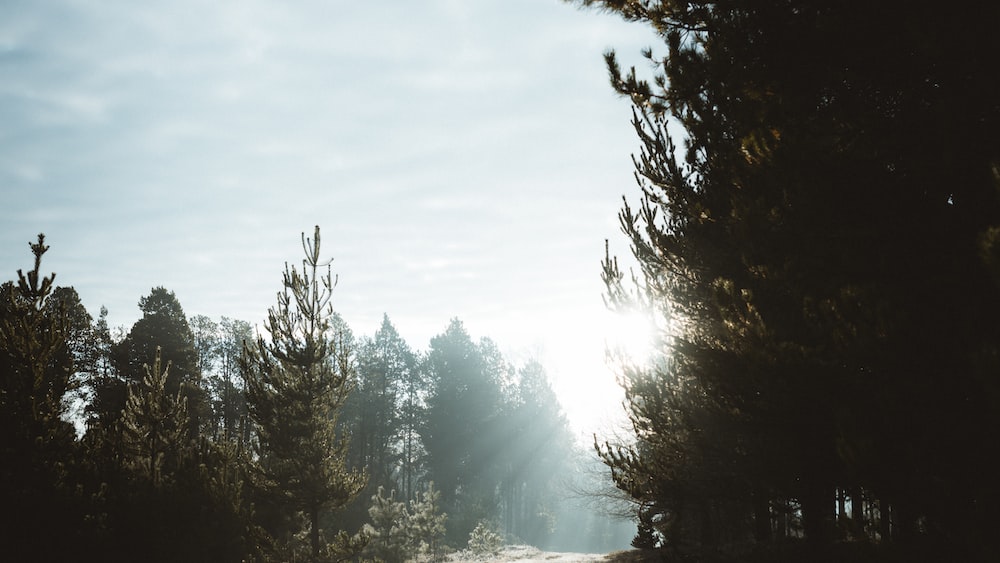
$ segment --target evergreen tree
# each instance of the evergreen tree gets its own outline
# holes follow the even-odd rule
[[[499,423],[503,396],[498,376],[505,371],[495,360],[502,359],[492,352],[495,347],[488,342],[481,347],[471,340],[461,321],[453,319],[444,333],[433,338],[425,363],[429,386],[423,423],[420,430],[421,438],[427,453],[427,463],[430,477],[440,486],[443,507],[451,514],[450,539],[462,543],[478,521],[495,516],[497,507],[496,488],[499,481],[497,449],[502,447],[503,437]],[[483,350],[488,350],[490,362],[483,356]]]
[[[73,425],[66,421],[67,396],[75,387],[73,360],[66,339],[68,328],[63,306],[56,312],[48,305],[53,293],[55,274],[45,277],[40,274],[41,258],[48,249],[43,234],[39,234],[36,243],[29,243],[34,259],[34,267],[26,275],[19,269],[17,283],[5,283],[0,290],[0,441],[0,503],[8,517],[0,528],[0,541],[4,545],[5,555],[16,560],[56,560],[70,557],[66,542],[85,540],[81,528],[77,523],[82,517],[79,499],[75,498],[76,478],[72,473],[76,449]]]
[[[371,504],[368,511],[371,519],[371,524],[365,524],[364,531],[370,538],[367,548],[368,553],[387,563],[400,563],[406,559],[407,533],[409,526],[409,516],[407,512],[405,503],[396,501],[394,491],[390,492],[389,497],[385,495],[384,487],[380,486],[375,494],[371,498]]]
[[[203,315],[195,315],[190,320],[194,346],[198,359],[198,364],[210,403],[211,415],[203,428],[217,441],[226,440],[237,442],[245,447],[247,439],[245,426],[240,423],[246,416],[246,404],[242,386],[239,381],[238,362],[244,346],[253,342],[253,328],[248,322],[229,318],[224,316],[217,322]]]
[[[265,491],[283,519],[287,529],[271,524],[271,531],[284,535],[278,541],[288,544],[290,533],[296,532],[294,522],[301,515],[308,524],[310,558],[317,560],[322,554],[324,540],[319,528],[321,513],[342,507],[355,497],[364,485],[364,477],[345,468],[346,439],[337,438],[335,430],[336,420],[347,396],[353,369],[351,351],[343,347],[341,337],[332,331],[333,310],[330,301],[333,284],[329,264],[320,263],[320,233],[317,227],[312,241],[301,235],[305,254],[301,271],[287,265],[283,278],[283,291],[278,294],[277,305],[270,309],[266,326],[270,339],[259,338],[254,346],[247,346],[239,363],[246,390],[249,413],[258,444],[257,460],[253,469],[257,486]],[[321,270],[325,264],[328,272],[324,275]]]
[[[412,482],[412,462],[407,466],[406,459],[412,460],[413,449],[412,434],[408,445],[404,434],[403,403],[407,380],[413,377],[412,372],[417,369],[415,356],[385,314],[381,327],[372,338],[361,338],[357,355],[357,378],[355,387],[344,406],[341,422],[343,431],[350,435],[350,448],[348,454],[349,467],[366,471],[369,477],[366,498],[370,498],[380,486],[394,491],[398,485],[406,496],[408,476]],[[355,512],[355,520],[361,509],[368,509],[358,502],[346,512]]]
[[[992,168],[1000,159],[1000,105],[987,95],[1000,45],[986,22],[997,19],[997,7],[985,8],[973,22],[961,11],[940,12],[887,3],[861,11],[853,4],[762,2],[757,3],[588,1],[655,27],[666,41],[666,55],[645,54],[658,70],[651,83],[621,71],[613,52],[606,57],[615,89],[636,103],[634,125],[642,145],[635,161],[643,196],[637,210],[626,204],[620,219],[640,267],[638,288],[628,289],[615,260],[607,259],[604,273],[613,307],[652,306],[664,330],[664,357],[654,368],[627,369],[624,378],[636,443],[600,450],[620,487],[630,493],[671,541],[687,540],[697,549],[738,548],[746,541],[768,542],[780,515],[772,507],[795,505],[807,540],[822,551],[835,536],[834,511],[846,505],[837,491],[852,490],[852,518],[860,521],[867,498],[876,497],[885,523],[879,539],[910,546],[920,534],[962,557],[983,556],[986,535],[997,519],[978,508],[996,501],[996,490],[978,476],[995,449],[989,435],[998,425],[995,384],[998,299],[983,253],[1000,211]],[[673,145],[667,123],[684,127],[683,148]],[[945,30],[962,27],[960,39]]]
[[[478,556],[487,556],[494,555],[498,553],[503,544],[503,539],[486,521],[480,521],[470,533],[468,541],[468,549],[474,554]]]
[[[112,427],[120,417],[126,401],[127,383],[120,377],[114,363],[113,353],[116,342],[107,323],[108,309],[102,305],[99,316],[92,328],[94,343],[93,353],[95,362],[95,369],[86,383],[89,393],[89,401],[85,407],[88,432],[100,432]]]
[[[214,372],[221,353],[220,330],[219,323],[204,315],[194,315],[187,321],[191,330],[193,348],[196,355],[196,363],[199,372],[203,378]]]
[[[145,367],[147,373],[142,382],[129,384],[126,407],[121,420],[122,449],[119,467],[98,467],[109,486],[102,491],[105,543],[99,552],[103,560],[131,561],[138,557],[146,561],[243,561],[258,554],[255,547],[260,535],[251,518],[250,507],[243,500],[242,452],[233,445],[212,443],[205,438],[190,436],[186,399],[180,391],[172,395],[166,390],[170,365],[164,366],[158,349],[153,365]]]
[[[82,303],[76,290],[72,287],[55,287],[52,291],[50,298],[46,301],[45,314],[57,317],[61,314],[65,316],[65,328],[66,352],[72,356],[75,373],[80,383],[96,370],[97,359],[95,352],[97,348],[93,325],[94,321]]]
[[[108,382],[104,397],[99,398],[99,404],[108,411],[100,415],[106,418],[115,418],[124,408],[125,389],[129,383],[142,381],[145,374],[143,366],[155,355],[157,346],[161,349],[163,360],[172,366],[165,388],[171,394],[181,392],[188,402],[189,431],[193,437],[200,433],[202,421],[207,420],[210,415],[207,394],[202,384],[198,353],[195,347],[194,337],[183,310],[174,293],[162,287],[155,287],[149,295],[140,299],[139,306],[144,316],[136,322],[124,339],[113,346],[112,355],[118,377]]]
[[[134,470],[142,474],[155,486],[159,486],[164,471],[173,472],[179,464],[182,451],[190,441],[186,399],[179,393],[173,397],[165,390],[170,364],[162,365],[161,350],[157,347],[153,366],[145,365],[146,375],[141,383],[130,384],[122,420],[125,452]]]
[[[542,548],[554,529],[558,504],[568,493],[564,482],[570,469],[573,439],[566,418],[560,410],[559,401],[551,387],[544,366],[532,359],[518,370],[518,381],[513,399],[506,412],[503,421],[505,440],[496,445],[498,458],[503,465],[501,482],[503,526],[507,534],[532,545]]]
[[[427,382],[424,371],[419,367],[424,361],[415,353],[412,357],[414,366],[405,373],[400,391],[401,395],[399,409],[400,431],[400,480],[400,487],[406,499],[411,502],[417,498],[418,480],[424,472],[425,451],[419,434],[424,404],[423,399]]]
[[[410,503],[408,537],[410,554],[429,557],[431,561],[437,561],[442,558],[444,549],[443,543],[446,532],[447,515],[443,510],[441,503],[441,491],[435,490],[433,482],[429,482],[426,489],[419,496]]]

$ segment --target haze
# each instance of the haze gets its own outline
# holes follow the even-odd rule
[[[146,7],[127,2],[6,2],[0,12],[0,179],[5,199],[0,230],[0,268],[10,276],[29,265],[27,243],[42,231],[51,245],[44,270],[58,272],[57,284],[74,286],[92,316],[106,305],[110,324],[128,329],[141,314],[135,303],[157,285],[175,292],[187,315],[228,316],[260,325],[274,300],[284,263],[300,259],[299,234],[323,226],[325,251],[340,278],[333,305],[357,334],[373,334],[386,313],[413,348],[422,349],[457,316],[475,337],[491,337],[513,358],[538,357],[547,366],[563,405],[577,428],[586,434],[618,408],[619,393],[603,364],[605,333],[599,267],[605,238],[623,255],[616,217],[620,195],[630,186],[630,154],[635,144],[628,104],[613,97],[600,56],[609,46],[633,53],[654,41],[649,30],[551,1],[351,3],[179,2]]]

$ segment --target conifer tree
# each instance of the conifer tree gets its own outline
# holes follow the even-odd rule
[[[55,275],[41,276],[41,259],[48,248],[43,234],[39,234],[36,243],[29,243],[34,259],[34,267],[25,274],[19,269],[17,283],[5,283],[0,292],[0,430],[0,502],[7,517],[0,529],[0,539],[6,556],[16,560],[56,560],[68,558],[63,540],[80,539],[78,521],[83,517],[76,510],[73,492],[76,484],[71,473],[76,449],[74,427],[64,419],[67,410],[66,397],[78,384],[73,375],[73,359],[67,348],[65,315],[61,306],[54,312],[49,306]]]
[[[443,543],[446,532],[447,513],[443,512],[441,501],[441,491],[435,490],[433,482],[429,482],[426,490],[410,503],[408,535],[409,539],[410,553],[422,556],[428,556],[432,562],[441,559],[444,547]]]
[[[349,467],[366,471],[369,481],[361,502],[354,503],[344,512],[345,522],[367,518],[368,502],[379,487],[399,491],[404,502],[412,488],[415,457],[415,428],[412,406],[413,396],[407,396],[409,382],[418,376],[415,356],[386,315],[373,337],[360,339],[357,349],[357,365],[355,385],[345,405],[340,423],[342,432],[350,434]]]
[[[127,455],[134,470],[143,475],[155,486],[160,485],[164,471],[173,472],[179,464],[183,449],[189,446],[187,400],[179,393],[171,396],[165,388],[170,365],[162,366],[161,349],[157,347],[153,365],[144,365],[146,375],[142,381],[130,385],[122,420],[123,437]]]
[[[181,392],[188,402],[189,431],[192,437],[197,436],[201,431],[202,422],[210,417],[210,409],[203,383],[193,334],[182,307],[175,294],[163,287],[154,287],[149,294],[139,299],[139,306],[143,313],[142,318],[135,322],[126,336],[112,347],[112,356],[117,375],[107,379],[98,391],[104,395],[97,398],[97,406],[106,411],[97,413],[99,418],[115,420],[123,410],[127,385],[132,382],[140,382],[145,376],[144,366],[155,356],[156,347],[160,347],[163,360],[172,365],[166,384],[167,391],[171,394]]]
[[[214,406],[217,419],[221,420],[221,430],[229,439],[245,445],[247,439],[245,426],[240,422],[246,418],[247,410],[245,395],[239,376],[239,361],[244,345],[253,342],[253,327],[247,321],[222,317],[219,324],[221,330],[219,362],[219,372],[208,380],[214,394]]]
[[[319,518],[324,512],[342,507],[356,496],[365,484],[363,475],[347,470],[345,463],[346,439],[338,438],[335,431],[336,420],[347,396],[353,371],[351,351],[343,346],[343,340],[332,330],[333,310],[330,301],[334,285],[329,264],[320,261],[320,231],[318,225],[311,240],[302,235],[303,249],[306,255],[301,270],[287,264],[276,306],[270,309],[265,327],[270,336],[269,341],[260,336],[255,345],[246,347],[240,365],[246,391],[249,415],[257,439],[258,456],[253,469],[256,485],[267,493],[286,523],[303,516],[307,524],[310,557],[316,561],[324,550]],[[287,543],[289,535],[297,531],[292,525],[278,541]]]
[[[562,485],[570,468],[573,439],[566,419],[560,409],[559,401],[551,387],[544,368],[537,360],[530,360],[518,370],[519,380],[501,421],[503,439],[494,445],[497,458],[503,466],[500,487],[502,502],[503,529],[508,535],[540,548],[552,532],[557,505],[567,492]]]
[[[658,531],[705,549],[771,541],[776,507],[795,505],[807,541],[822,551],[834,539],[838,490],[852,490],[859,522],[869,494],[879,497],[886,524],[879,539],[911,546],[918,535],[953,550],[958,560],[980,552],[997,518],[978,507],[998,501],[995,487],[980,478],[997,448],[987,429],[998,428],[995,387],[998,299],[983,255],[1000,210],[992,169],[1000,159],[1000,105],[982,92],[991,90],[1000,44],[991,27],[999,8],[983,5],[974,20],[961,11],[918,9],[888,1],[863,10],[850,3],[584,0],[655,28],[665,40],[664,53],[644,52],[656,70],[649,82],[621,69],[613,52],[606,57],[614,88],[635,103],[634,126],[642,146],[634,161],[642,203],[623,207],[620,221],[639,265],[636,288],[628,288],[614,258],[607,257],[604,274],[612,307],[652,306],[664,330],[663,356],[653,368],[627,370],[623,378],[635,435],[635,443],[600,448],[619,486],[634,497]],[[683,128],[683,146],[674,146],[678,125]],[[962,28],[959,41],[946,29]]]
[[[474,554],[479,556],[490,555],[495,555],[499,550],[502,545],[503,540],[499,533],[496,532],[490,524],[484,521],[480,521],[470,533],[468,541],[468,549]]]
[[[371,504],[368,511],[371,523],[365,525],[364,532],[370,537],[367,551],[379,559],[388,563],[400,563],[406,559],[407,537],[409,525],[409,516],[407,512],[405,503],[395,500],[395,491],[391,491],[387,497],[383,486],[379,486],[376,494],[371,497]]]
[[[180,391],[171,394],[167,388],[170,364],[164,366],[158,349],[153,365],[145,365],[146,377],[129,385],[125,411],[119,424],[122,446],[120,467],[101,468],[101,476],[109,486],[101,493],[105,515],[105,544],[100,554],[109,560],[184,561],[242,561],[258,555],[255,545],[261,534],[251,520],[251,509],[244,500],[243,453],[235,444],[210,442],[206,437],[191,436],[187,415],[187,400]]]
[[[465,541],[469,533],[478,521],[496,516],[501,461],[496,453],[502,446],[501,414],[504,408],[502,384],[509,368],[492,341],[484,338],[480,343],[473,342],[460,319],[453,319],[444,333],[433,338],[425,362],[429,385],[425,411],[420,433],[427,457],[430,476],[440,488],[443,506],[452,515],[448,539],[457,543]]]

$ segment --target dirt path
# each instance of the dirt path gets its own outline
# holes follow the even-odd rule
[[[607,561],[606,554],[595,554],[552,552],[544,552],[529,546],[506,546],[499,553],[490,555],[479,555],[464,551],[456,553],[449,557],[449,561],[453,563],[581,563]]]
[[[619,551],[608,554],[561,552],[546,552],[530,546],[518,545],[520,546],[505,546],[498,553],[487,555],[474,554],[468,551],[462,551],[452,554],[448,559],[448,563],[590,563],[594,562],[615,563],[648,563],[661,561],[659,554],[652,550],[640,550],[634,549]]]

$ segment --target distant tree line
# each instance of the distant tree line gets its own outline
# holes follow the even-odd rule
[[[653,70],[648,80],[634,70],[623,71],[613,51],[606,58],[613,88],[634,103],[633,125],[641,143],[633,161],[641,193],[637,204],[627,199],[619,218],[638,265],[633,284],[610,255],[603,266],[609,300],[614,308],[645,310],[659,323],[661,355],[653,365],[628,366],[622,375],[634,433],[629,440],[596,444],[620,489],[632,496],[641,525],[635,543],[692,560],[864,560],[997,561],[1000,452],[1000,105],[995,74],[1000,62],[1000,4],[977,1],[961,9],[908,2],[753,1],[582,1],[654,28],[665,44],[643,53]]]
[[[286,267],[280,292],[260,334],[247,321],[186,315],[173,292],[158,286],[138,302],[143,316],[127,331],[109,329],[106,309],[93,321],[72,287],[60,287],[42,273],[41,259],[47,248],[43,234],[31,245],[35,267],[0,287],[0,453],[0,503],[8,516],[0,529],[0,549],[10,560],[68,560],[88,555],[104,561],[309,561],[378,558],[385,561],[440,558],[449,549],[464,548],[474,530],[500,534],[505,540],[543,545],[558,526],[556,517],[564,483],[576,470],[574,442],[542,366],[535,361],[513,366],[490,339],[473,340],[457,318],[421,353],[411,350],[386,315],[373,337],[356,337],[330,304],[334,282],[319,256],[319,230],[302,242],[306,255],[301,267]]]

